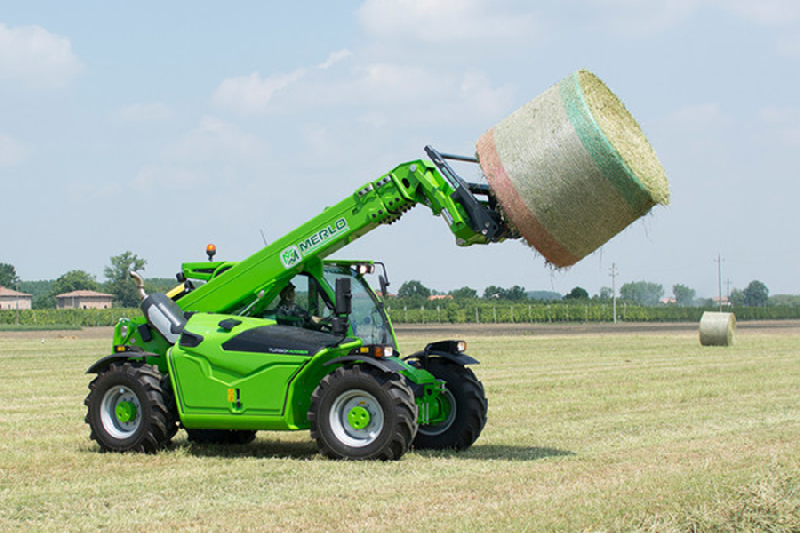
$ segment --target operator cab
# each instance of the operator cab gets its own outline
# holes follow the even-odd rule
[[[383,306],[362,275],[364,271],[358,268],[359,264],[326,262],[323,271],[323,278],[321,282],[309,274],[304,272],[297,275],[281,288],[280,293],[274,296],[260,316],[264,318],[274,319],[280,325],[296,326],[326,332],[330,331],[335,312],[334,298],[337,279],[347,278],[351,280],[352,309],[349,319],[353,335],[363,340],[365,345],[374,344],[395,346],[394,336]],[[287,297],[289,292],[294,292],[293,298]]]
[[[324,278],[329,287],[335,287],[337,278],[351,278],[352,311],[349,317],[353,335],[363,340],[365,345],[377,344],[384,345],[391,345],[397,349],[391,327],[382,304],[361,274],[357,265],[326,263],[324,270]]]

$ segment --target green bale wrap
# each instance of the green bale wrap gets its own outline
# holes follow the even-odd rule
[[[637,123],[617,97],[592,73],[582,70],[574,73],[510,115],[480,137],[475,148],[483,171],[498,200],[506,220],[553,265],[560,267],[572,265],[601,246],[656,205],[669,203],[669,187],[663,168]]]

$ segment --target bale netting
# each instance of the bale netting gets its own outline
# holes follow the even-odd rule
[[[706,346],[729,346],[733,345],[735,341],[736,319],[734,313],[716,312],[712,312],[706,311],[701,318],[699,328],[699,337],[701,345]]]
[[[512,226],[551,263],[558,267],[570,266],[594,251],[657,204],[668,205],[670,193],[666,175],[655,153],[637,123],[619,99],[592,73],[582,70],[572,74],[510,115],[480,137],[475,148],[483,171],[498,200],[507,222]]]

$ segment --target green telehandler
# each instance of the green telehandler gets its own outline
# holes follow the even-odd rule
[[[428,146],[426,158],[402,164],[241,262],[214,261],[215,247],[208,246],[208,261],[185,263],[177,276],[179,285],[168,293],[145,294],[142,277],[132,271],[142,298],[143,317],[121,318],[114,330],[112,352],[88,368],[94,374],[85,403],[92,437],[103,451],[155,452],[165,447],[181,426],[195,443],[250,443],[259,430],[309,430],[321,453],[328,458],[398,460],[409,448],[465,450],[477,440],[486,422],[488,405],[483,386],[469,367],[479,362],[465,353],[464,341],[448,340],[429,344],[421,351],[402,358],[394,330],[382,300],[389,283],[383,263],[324,259],[378,226],[394,223],[414,205],[423,204],[445,219],[459,246],[491,243],[519,237],[503,217],[488,185],[464,182],[447,162],[450,158],[476,162],[474,158],[443,154]],[[381,293],[375,293],[364,277],[378,270]]]

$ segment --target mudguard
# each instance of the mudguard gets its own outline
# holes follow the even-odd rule
[[[356,363],[366,364],[377,368],[385,372],[400,372],[408,369],[396,360],[380,358],[367,357],[355,355],[349,355],[347,356],[339,357],[325,363],[325,366],[337,364]]]
[[[445,359],[461,366],[474,365],[480,364],[480,362],[476,359],[463,353],[458,353],[456,354],[449,352],[437,350],[424,350],[415,353],[405,358],[404,361],[417,360],[421,362],[423,367],[424,368],[428,359],[433,357]]]
[[[97,374],[104,370],[115,362],[130,361],[143,361],[149,357],[158,357],[158,355],[141,351],[125,351],[103,357],[97,361],[87,370],[86,374]]]

